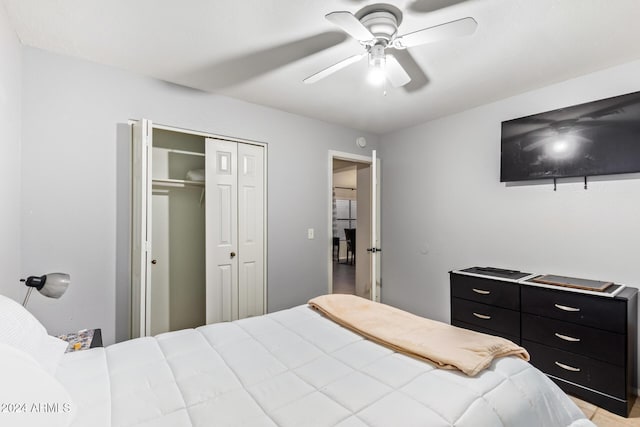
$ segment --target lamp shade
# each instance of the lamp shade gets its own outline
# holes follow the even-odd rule
[[[45,280],[42,287],[38,289],[40,293],[48,297],[55,298],[60,298],[65,292],[70,283],[70,275],[65,273],[51,273],[44,276]]]
[[[22,305],[25,306],[28,300],[30,294],[33,288],[37,289],[42,295],[52,298],[60,298],[65,292],[70,283],[70,275],[65,273],[51,273],[41,276],[30,276],[24,281],[26,285],[31,288],[29,290]]]

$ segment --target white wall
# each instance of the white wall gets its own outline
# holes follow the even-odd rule
[[[251,104],[173,85],[127,72],[30,48],[24,48],[23,139],[23,270],[32,274],[58,270],[69,272],[73,281],[67,293],[58,301],[34,298],[29,306],[53,333],[88,327],[102,327],[106,344],[126,338],[128,329],[130,161],[128,119],[145,117],[162,124],[261,141],[268,142],[268,310],[272,311],[305,302],[309,298],[326,292],[328,256],[327,219],[327,153],[329,149],[362,153],[355,145],[355,137],[364,135],[375,149],[378,137],[354,130]],[[316,229],[316,240],[307,240],[306,231],[310,226]]]
[[[385,246],[383,261],[383,296],[385,301],[443,320],[449,320],[448,270],[477,265],[487,265],[540,273],[552,273],[619,282],[639,287],[638,256],[640,252],[640,174],[591,178],[587,191],[580,180],[560,180],[555,193],[551,181],[535,185],[507,185],[499,182],[500,126],[502,121],[575,104],[640,90],[640,60],[631,63],[578,78],[383,136],[380,144],[383,163],[382,230]]]
[[[495,266],[535,273],[549,273],[617,282],[640,287],[640,174],[591,178],[586,192],[582,182],[560,180],[556,193],[550,181],[539,184],[510,186],[499,182],[501,121],[589,101],[640,90],[640,60],[625,65],[595,73],[383,136],[380,143],[383,165],[382,196],[382,229],[384,245],[382,260],[382,301],[429,317],[448,322],[450,318],[448,271],[472,266]]]
[[[21,99],[21,74],[22,70],[21,49],[20,43],[9,22],[4,4],[0,2],[0,57],[2,61],[0,68],[0,198],[0,271],[2,275],[0,282],[0,294],[19,300],[21,289],[24,285],[19,284],[20,274],[20,189],[21,181],[20,177]]]

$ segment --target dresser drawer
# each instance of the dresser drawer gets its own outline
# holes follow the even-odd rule
[[[454,326],[490,335],[498,336],[510,340],[516,344],[520,345],[520,338],[516,336],[493,330],[477,325],[464,322],[453,319],[452,324]]]
[[[477,325],[483,328],[516,337],[520,337],[520,313],[515,311],[457,298],[452,298],[452,319],[473,325]]]
[[[450,280],[451,286],[451,296],[497,306],[513,310],[519,310],[520,304],[520,285],[513,283],[457,274],[451,274]]]
[[[620,399],[626,399],[626,393],[625,372],[624,368],[581,356],[576,354],[535,343],[524,339],[521,344],[529,353],[531,357],[531,363],[546,374],[613,396]]]
[[[523,285],[521,291],[521,310],[524,312],[575,323],[619,333],[626,333],[626,302],[610,298],[594,296],[567,291],[559,291],[527,285]]]
[[[625,343],[626,339],[624,335],[549,318],[523,313],[521,318],[522,324],[521,331],[523,340],[527,340],[575,353],[620,366],[624,366],[626,357]]]

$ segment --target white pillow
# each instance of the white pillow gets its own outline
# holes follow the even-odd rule
[[[67,347],[67,342],[48,335],[44,327],[30,312],[17,302],[0,294],[0,343],[4,343],[23,351],[35,359],[48,372],[53,375]]]
[[[0,425],[16,427],[34,427],[38,426],[59,427],[69,426],[75,417],[76,408],[65,388],[51,375],[45,371],[37,361],[28,354],[8,344],[0,343],[0,388]]]

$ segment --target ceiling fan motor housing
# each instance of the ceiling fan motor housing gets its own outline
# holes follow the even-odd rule
[[[359,18],[361,23],[376,37],[378,43],[384,44],[386,46],[396,35],[402,16],[400,10],[393,10],[392,6],[388,5],[376,5],[380,7],[372,10]]]

